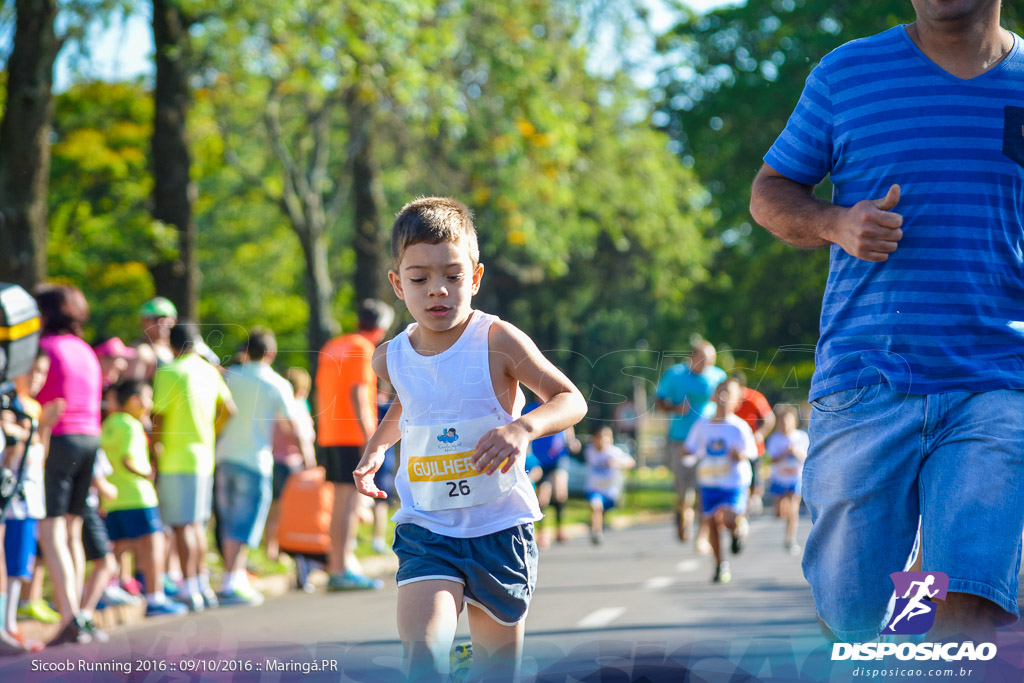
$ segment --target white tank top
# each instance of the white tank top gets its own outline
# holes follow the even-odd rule
[[[450,348],[435,356],[424,356],[413,350],[408,334],[417,327],[414,323],[388,343],[387,370],[402,406],[402,433],[401,462],[394,483],[402,505],[392,518],[397,523],[414,523],[440,535],[463,538],[482,536],[542,518],[536,496],[521,462],[517,462],[506,476],[478,474],[467,468],[467,460],[480,436],[488,430],[509,423],[518,418],[525,401],[518,385],[512,415],[498,401],[491,381],[488,336],[495,317],[475,310],[462,334]]]

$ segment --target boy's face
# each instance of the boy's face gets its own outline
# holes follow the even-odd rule
[[[29,394],[33,397],[37,395],[45,383],[50,366],[50,358],[41,356],[36,359],[32,369],[31,378],[29,389]]]
[[[484,268],[480,263],[474,268],[466,245],[462,241],[434,244],[420,243],[407,247],[397,271],[389,271],[389,277],[397,297],[405,302],[409,311],[419,324],[434,332],[446,332],[465,322],[470,313],[472,296],[478,292]]]
[[[611,430],[601,429],[595,433],[595,444],[598,449],[602,450],[611,446],[613,442],[613,434]]]
[[[140,420],[144,417],[149,415],[153,405],[152,396],[152,388],[147,385],[143,387],[141,393],[130,397],[124,407],[127,413]]]
[[[728,415],[734,413],[740,401],[741,391],[738,383],[733,380],[729,380],[718,386],[714,395],[714,401],[718,409],[719,413]]]
[[[796,429],[796,416],[790,412],[783,413],[782,422],[783,432],[788,434]]]

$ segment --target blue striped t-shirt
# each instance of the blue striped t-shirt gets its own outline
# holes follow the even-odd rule
[[[786,127],[763,160],[773,169],[798,183],[816,185],[830,174],[834,186],[833,203],[844,206],[885,196],[892,183],[901,185],[902,195],[894,211],[903,215],[903,239],[885,263],[858,260],[832,244],[810,399],[877,382],[888,382],[895,390],[917,394],[1009,388],[1024,389],[1024,56],[1018,35],[1008,56],[992,70],[966,81],[944,71],[921,52],[901,25],[878,35],[848,43],[828,54],[809,76],[803,94]]]

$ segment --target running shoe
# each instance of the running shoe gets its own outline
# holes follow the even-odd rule
[[[107,643],[109,640],[109,635],[98,627],[92,618],[83,619],[80,616],[81,624],[84,629],[91,637],[94,643]]]
[[[172,597],[177,596],[182,590],[179,586],[169,575],[165,573],[162,578],[163,586],[165,595]]]
[[[239,605],[252,606],[258,606],[264,603],[264,596],[258,591],[250,587],[238,588],[228,592],[220,592],[217,596],[221,606],[227,607]]]
[[[207,609],[217,609],[220,605],[217,593],[214,592],[212,588],[208,588],[201,591],[201,595]]]
[[[68,643],[77,644],[87,644],[93,642],[93,638],[86,628],[81,617],[76,617],[69,621],[48,644],[48,646],[54,646]]]
[[[451,683],[463,683],[468,680],[473,660],[473,652],[471,643],[463,643],[453,647],[450,657],[450,677]]]
[[[172,599],[184,605],[190,612],[199,613],[203,612],[205,608],[205,602],[203,596],[198,593],[192,595],[181,592]]]
[[[713,578],[713,583],[730,583],[732,576],[728,562],[721,562],[716,568]]]
[[[142,582],[133,577],[129,577],[129,578],[121,582],[121,586],[125,591],[134,596],[138,597],[144,595]]]
[[[602,532],[592,531],[590,536],[592,545],[601,545],[603,541],[603,536]]]
[[[113,606],[136,605],[141,603],[142,598],[134,596],[119,586],[115,580],[104,589],[101,601],[105,606]]]
[[[374,538],[372,542],[372,547],[375,553],[379,554],[383,554],[387,553],[388,549],[385,539],[381,538]]]
[[[784,544],[784,548],[790,555],[795,556],[800,556],[802,549],[800,545],[796,543],[787,540]]]
[[[38,599],[32,601],[20,604],[17,613],[20,618],[32,620],[48,624],[60,623],[60,614],[56,611],[43,599]]]
[[[331,575],[328,580],[327,587],[327,592],[332,592],[362,590],[378,590],[384,587],[383,581],[354,573],[350,570],[346,570],[345,575]]]
[[[161,602],[157,603],[148,603],[146,610],[146,617],[163,616],[181,616],[187,614],[189,610],[186,605],[171,600],[165,599]]]

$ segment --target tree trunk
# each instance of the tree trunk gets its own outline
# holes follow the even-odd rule
[[[154,178],[153,218],[176,228],[178,234],[177,253],[173,258],[153,265],[151,269],[157,293],[172,300],[178,308],[179,317],[197,321],[199,276],[195,253],[197,230],[191,205],[196,195],[196,188],[190,177],[190,158],[186,137],[186,122],[190,99],[188,80],[190,65],[188,22],[174,0],[153,0],[153,31],[155,47],[156,78],[154,95],[155,113],[152,140],[152,158]]]
[[[292,223],[300,240],[306,262],[305,281],[305,288],[309,312],[308,337],[310,353],[310,372],[315,377],[317,362],[317,353],[338,330],[330,308],[334,297],[334,289],[329,275],[327,247],[322,230],[299,225]]]
[[[50,135],[53,110],[52,86],[54,62],[61,45],[55,33],[56,0],[16,0],[16,30],[7,67],[7,92],[6,109],[0,129],[0,279],[11,281],[30,290],[47,278],[48,217],[46,204],[50,167]]]
[[[385,201],[380,179],[380,169],[376,156],[372,109],[367,103],[360,101],[355,93],[348,96],[349,117],[352,136],[356,143],[353,150],[352,165],[354,233],[353,245],[356,255],[356,263],[354,277],[354,289],[357,302],[370,298],[384,298],[389,288],[385,277],[388,267],[390,250],[382,230],[381,221]]]

